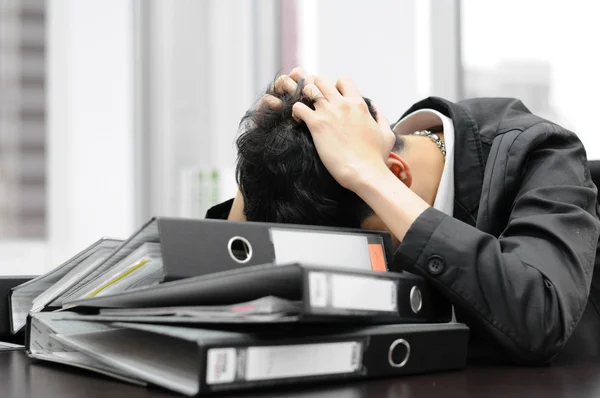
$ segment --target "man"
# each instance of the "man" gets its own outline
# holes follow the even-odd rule
[[[583,146],[575,134],[530,113],[519,101],[510,99],[474,99],[455,104],[438,98],[429,98],[414,105],[392,129],[381,115],[372,116],[366,103],[351,80],[342,78],[334,85],[324,78],[308,76],[299,68],[277,80],[272,95],[264,97],[255,115],[289,109],[290,95],[300,89],[306,100],[293,103],[286,123],[305,125],[324,168],[339,185],[339,189],[323,199],[322,203],[339,205],[342,215],[333,212],[326,219],[348,219],[364,203],[371,212],[358,212],[357,220],[363,228],[388,229],[399,243],[395,259],[407,270],[425,277],[455,305],[457,318],[471,326],[473,341],[472,354],[492,355],[518,363],[535,364],[550,362],[560,352],[562,357],[600,354],[599,280],[592,275],[595,265],[599,263],[598,241],[600,230],[597,208],[597,191],[591,180]],[[268,144],[263,141],[266,169],[257,156],[244,166],[245,146],[241,145],[238,173],[240,191],[228,212],[228,203],[209,211],[208,217],[226,216],[230,219],[257,221],[276,221],[283,213],[262,212],[252,198],[255,194],[264,201],[293,202],[307,192],[294,188],[294,180],[303,176],[290,174],[290,181],[282,186],[252,182],[251,177],[260,180],[258,170],[270,176],[269,152],[274,141]],[[311,178],[326,181],[328,176],[319,176],[319,164],[305,168],[316,172]],[[248,132],[260,122],[260,117],[251,117]],[[278,161],[282,171],[291,163],[282,156]],[[266,191],[251,193],[250,187]],[[397,136],[404,142],[399,150]],[[238,144],[244,144],[244,134]]]

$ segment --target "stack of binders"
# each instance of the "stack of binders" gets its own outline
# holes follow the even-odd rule
[[[394,267],[390,236],[382,232],[273,224],[158,218],[151,221],[98,262],[70,266],[70,270],[31,302],[37,304],[26,320],[26,350],[31,357],[87,369],[141,385],[156,385],[191,396],[217,392],[285,384],[404,375],[458,369],[466,366],[468,327],[452,320],[452,307],[421,278]],[[13,289],[13,300],[20,290]]]

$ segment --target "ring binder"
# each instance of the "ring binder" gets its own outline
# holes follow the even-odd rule
[[[248,240],[240,236],[233,236],[229,241],[227,245],[228,252],[231,258],[236,262],[240,264],[244,264],[248,262],[252,259],[253,252],[252,245],[248,241]],[[234,248],[234,243],[239,242],[241,248]]]
[[[159,284],[152,287],[106,296],[95,297],[71,302],[77,307],[123,309],[167,307],[230,305],[272,296],[287,300],[302,300],[301,318],[305,320],[330,320],[333,315],[338,322],[344,319],[355,322],[383,323],[387,322],[420,323],[448,322],[452,319],[451,305],[431,288],[425,278],[407,273],[362,271],[348,268],[343,269],[295,263],[275,266],[268,264],[244,267],[234,270]],[[421,293],[421,308],[416,314],[411,307],[410,293],[416,286]]]
[[[404,366],[409,362],[411,350],[410,345],[406,340],[402,339],[398,339],[391,343],[388,353],[388,361],[389,365],[395,368],[400,368]],[[394,349],[399,345],[403,345],[406,349],[406,353],[403,360],[399,364],[393,360],[393,355]]]
[[[382,377],[391,377],[463,368],[466,364],[469,329],[462,323],[386,325],[364,327],[335,325],[325,328],[296,327],[292,329],[274,327],[251,331],[197,328],[128,322],[89,322],[85,315],[61,319],[62,313],[35,313],[28,320],[34,333],[29,335],[26,348],[29,356],[52,361],[53,353],[61,350],[83,355],[93,371],[97,367],[109,375],[122,375],[192,396],[204,396],[204,394],[281,385]],[[49,345],[48,332],[55,344]],[[49,331],[44,334],[36,332],[44,329]]]
[[[422,299],[422,295],[420,290],[417,286],[413,286],[411,290],[409,295],[410,303],[412,311],[416,314],[418,314],[422,307],[423,302]]]

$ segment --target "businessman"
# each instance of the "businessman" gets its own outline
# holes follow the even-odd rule
[[[539,364],[569,356],[600,355],[600,282],[593,271],[599,262],[598,245],[600,230],[597,208],[597,190],[590,178],[584,147],[574,133],[530,113],[522,103],[513,99],[475,99],[454,103],[438,98],[429,98],[415,104],[392,126],[362,97],[352,80],[343,77],[334,84],[324,78],[307,75],[300,68],[280,77],[255,108],[242,121],[242,133],[237,141],[239,154],[237,172],[240,189],[236,198],[209,210],[207,217],[240,220],[348,226],[389,230],[398,244],[395,259],[406,269],[427,279],[455,305],[457,318],[472,328],[472,353],[524,364]]]

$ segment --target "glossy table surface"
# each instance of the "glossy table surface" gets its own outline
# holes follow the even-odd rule
[[[556,366],[530,368],[498,366],[471,366],[461,371],[379,380],[347,382],[343,384],[320,384],[301,388],[273,389],[239,393],[238,396],[253,397],[345,397],[349,398],[376,397],[399,397],[403,398],[420,397],[484,397],[488,398],[503,397],[519,398],[524,397],[575,397],[579,398],[600,397],[600,359]],[[180,395],[156,388],[146,388],[131,385],[88,372],[54,364],[30,360],[23,351],[0,352],[0,398],[55,398],[83,397],[88,398],[105,397],[116,398],[175,397]]]

